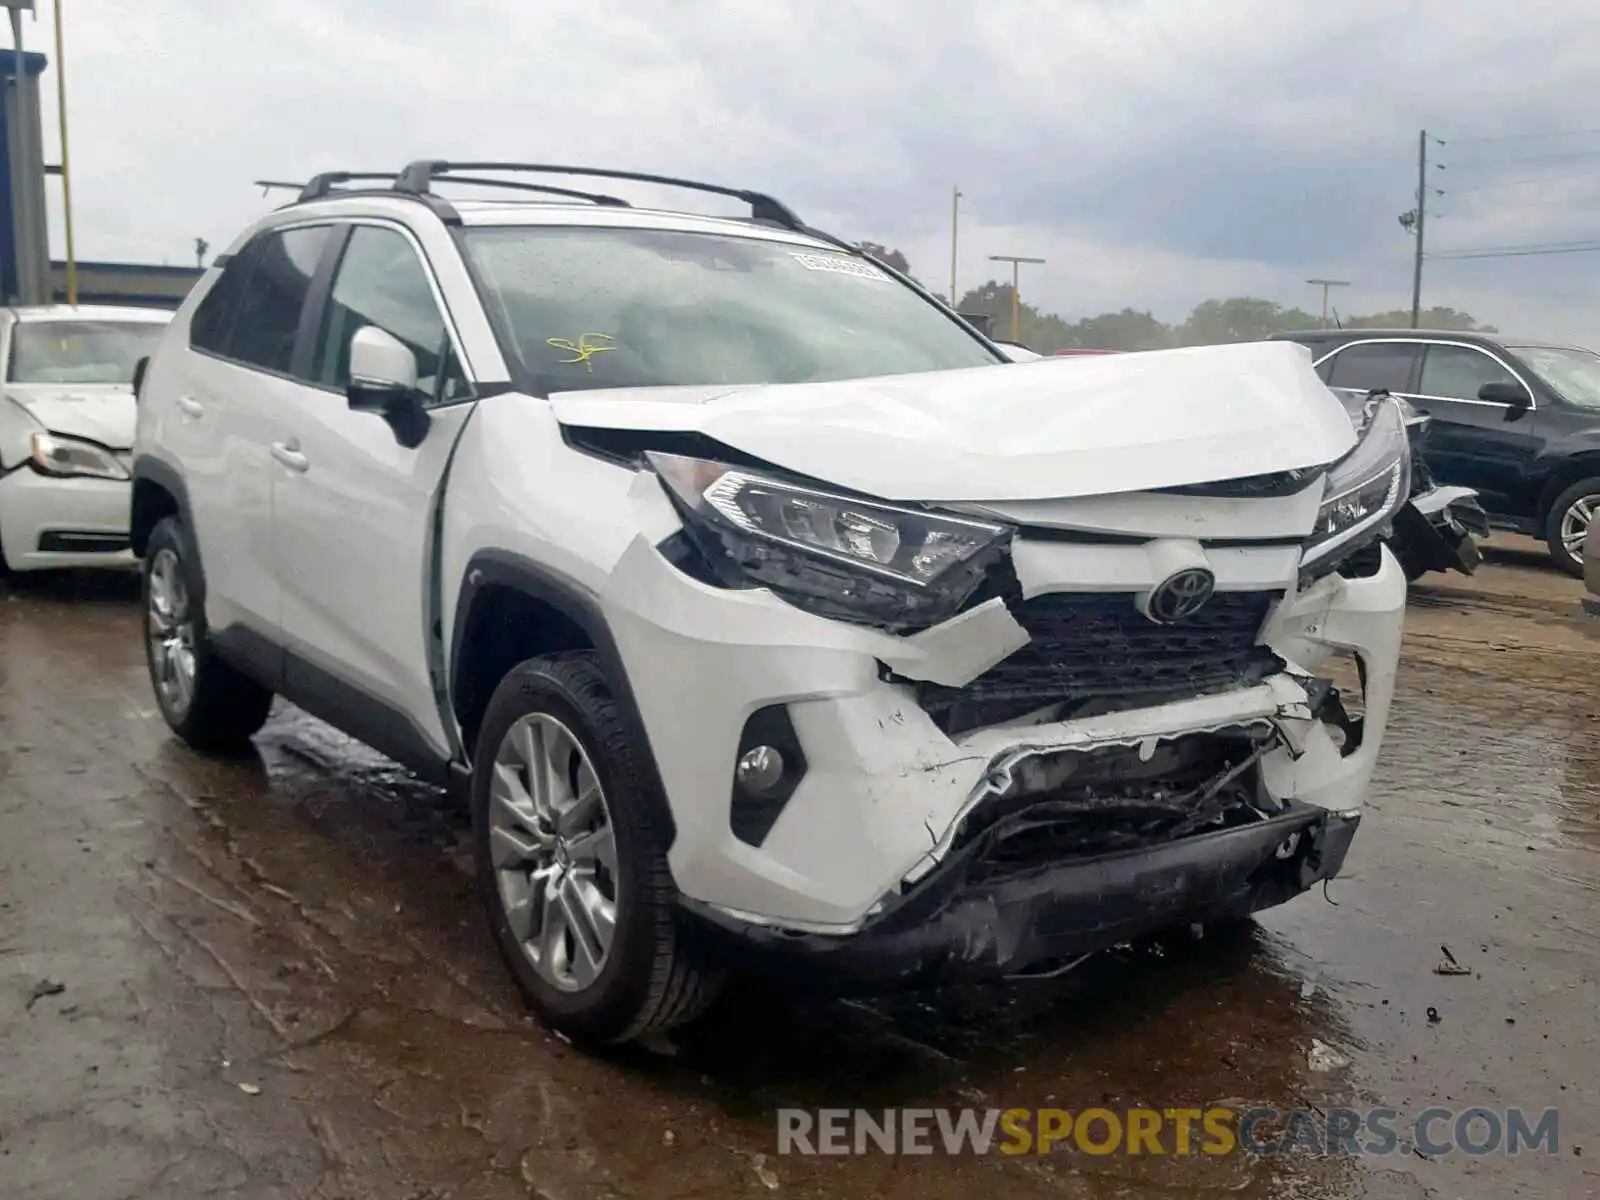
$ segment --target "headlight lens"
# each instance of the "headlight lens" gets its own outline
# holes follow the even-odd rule
[[[730,568],[743,581],[768,587],[788,601],[837,619],[864,621],[899,630],[927,626],[953,615],[981,581],[993,555],[1011,533],[1004,525],[873,502],[819,490],[714,461],[648,451],[646,458],[684,510],[690,535],[726,574]]]
[[[1329,471],[1325,485],[1325,497],[1302,559],[1303,567],[1330,566],[1379,537],[1388,522],[1409,497],[1411,456],[1404,415],[1399,403],[1389,396],[1376,401],[1359,444]]]
[[[129,473],[110,451],[92,443],[54,434],[40,432],[32,434],[30,462],[34,469],[44,474],[60,477],[88,477],[119,480],[130,479]]]

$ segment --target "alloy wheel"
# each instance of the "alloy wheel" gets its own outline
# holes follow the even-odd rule
[[[1600,495],[1585,495],[1576,499],[1562,516],[1559,534],[1563,548],[1575,559],[1581,560],[1584,542],[1596,512],[1600,507]]]
[[[615,936],[618,884],[615,833],[604,793],[587,750],[565,724],[547,713],[531,713],[516,720],[502,739],[491,770],[488,838],[498,893],[510,928],[527,961],[545,982],[564,992],[582,991],[594,983],[607,962]]]
[[[152,680],[161,699],[171,713],[179,719],[186,714],[193,699],[195,679],[195,637],[189,592],[177,554],[171,548],[161,548],[149,568],[147,615],[147,634],[149,645]]]

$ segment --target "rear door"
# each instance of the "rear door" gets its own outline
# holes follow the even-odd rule
[[[1506,404],[1477,398],[1483,384],[1505,382],[1522,389],[1533,406],[1537,402],[1527,382],[1500,357],[1476,345],[1435,341],[1426,346],[1419,383],[1412,400],[1416,408],[1432,417],[1423,442],[1423,453],[1430,469],[1441,482],[1476,488],[1486,509],[1499,514],[1520,515],[1518,496],[1526,492],[1525,481],[1540,447],[1538,432],[1540,414],[1535,406],[1519,414]]]
[[[196,539],[206,579],[206,619],[215,632],[239,625],[275,642],[280,628],[280,597],[273,555],[271,443],[279,436],[293,386],[290,371],[312,281],[333,230],[329,224],[265,231],[246,245],[224,269],[222,277],[197,308],[190,328],[192,354],[177,356],[175,413],[162,438],[184,471]]]
[[[290,691],[369,744],[409,765],[425,769],[429,758],[450,759],[452,749],[430,672],[430,626],[438,619],[429,593],[437,501],[457,438],[471,411],[473,394],[435,272],[414,235],[402,225],[374,219],[355,222],[340,230],[341,251],[325,299],[317,300],[311,349],[301,381],[288,389],[286,436],[296,458],[274,472],[275,522]],[[410,347],[418,362],[419,390],[425,394],[432,424],[420,445],[407,449],[380,416],[351,409],[346,396],[351,338],[367,324],[385,330]]]

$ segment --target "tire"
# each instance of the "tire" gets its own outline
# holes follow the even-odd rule
[[[647,750],[613,698],[607,678],[590,654],[573,654],[528,660],[508,672],[490,699],[477,743],[471,789],[474,847],[478,878],[495,943],[529,1006],[547,1025],[576,1041],[600,1045],[630,1041],[686,1023],[701,1013],[719,993],[725,974],[706,965],[679,925],[676,892],[666,861],[666,800],[648,764]],[[603,955],[581,958],[577,952],[577,922],[582,921],[586,946],[601,945],[603,922],[590,919],[584,903],[606,905],[608,888],[613,933]],[[520,769],[526,761],[559,763],[559,785],[537,802],[538,786]],[[611,829],[609,868],[602,852],[582,867],[580,845],[605,845],[597,829]],[[580,810],[594,814],[587,834],[557,829],[563,818],[577,823]],[[576,920],[555,922],[566,931],[554,934],[545,914],[552,907]],[[598,783],[599,805],[580,806],[573,797],[593,794]],[[537,886],[527,873],[535,865],[552,872]],[[528,729],[536,741],[518,741]],[[544,898],[559,891],[563,903]]]
[[[1580,533],[1576,552],[1568,549],[1565,536],[1572,532],[1570,523],[1578,520],[1577,506],[1582,502],[1588,513],[1600,518],[1600,475],[1579,480],[1566,489],[1555,498],[1545,518],[1545,540],[1552,556],[1559,567],[1570,575],[1581,578],[1583,574],[1581,551],[1582,538]],[[1582,518],[1582,528],[1587,528],[1589,518]]]
[[[200,572],[192,541],[178,517],[166,517],[151,532],[143,562],[141,596],[143,605],[146,658],[153,690],[164,719],[175,734],[194,749],[207,753],[234,754],[249,748],[251,738],[265,723],[274,694],[216,656],[211,648],[202,604],[196,599],[202,594]],[[178,678],[184,652],[190,664],[187,694],[172,682]]]

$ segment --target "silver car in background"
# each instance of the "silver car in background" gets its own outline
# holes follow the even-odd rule
[[[0,569],[16,572],[61,568],[133,566],[134,559],[129,548],[130,454],[135,424],[134,372],[140,360],[153,353],[171,319],[171,312],[145,308],[81,305],[0,308]]]

